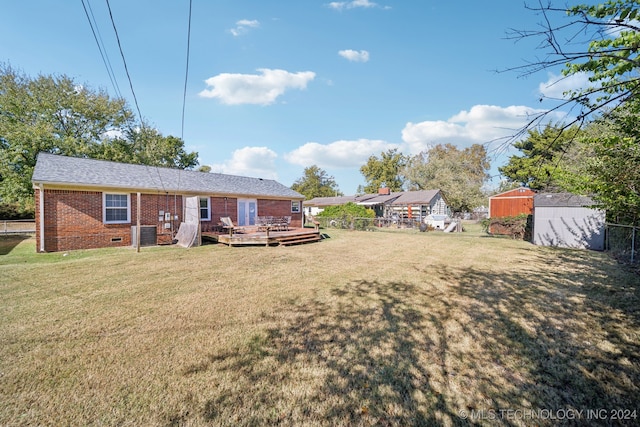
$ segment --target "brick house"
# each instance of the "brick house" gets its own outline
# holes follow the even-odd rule
[[[183,202],[187,197],[198,196],[200,200],[200,220],[203,231],[217,230],[222,216],[228,216],[238,225],[253,225],[257,215],[291,216],[291,227],[302,227],[302,203],[304,196],[273,180],[122,163],[39,153],[32,178],[35,194],[37,251],[48,252],[131,245],[137,235],[134,231],[139,220],[146,244],[171,244],[184,216]]]

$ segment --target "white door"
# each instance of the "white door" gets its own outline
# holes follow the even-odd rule
[[[236,225],[242,226],[255,225],[256,216],[257,214],[257,199],[238,199],[238,224]]]

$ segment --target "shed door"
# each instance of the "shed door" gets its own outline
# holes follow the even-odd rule
[[[238,199],[238,224],[236,225],[242,226],[255,225],[255,221],[257,213],[257,199]]]

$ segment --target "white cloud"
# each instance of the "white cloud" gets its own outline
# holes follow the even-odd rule
[[[515,106],[503,107],[487,105],[475,105],[468,111],[464,110],[445,121],[425,121],[417,123],[407,123],[402,131],[402,139],[407,145],[409,154],[416,154],[438,144],[450,143],[458,146],[465,147],[474,144],[485,144],[493,141],[503,142],[518,132],[534,117],[546,111],[524,106]],[[548,119],[559,119],[561,113],[549,115]]]
[[[288,89],[306,89],[307,84],[315,78],[315,73],[310,71],[294,73],[278,69],[258,69],[259,74],[239,74],[223,73],[205,80],[206,85],[212,88],[201,91],[199,95],[206,98],[218,98],[222,103],[230,105],[251,104],[267,105],[271,104]]]
[[[337,53],[343,57],[350,61],[355,62],[367,62],[369,59],[369,52],[365,50],[355,51],[357,50],[346,49],[348,50],[341,50]]]
[[[288,162],[305,167],[316,165],[322,168],[358,168],[364,164],[371,155],[378,155],[382,152],[395,148],[399,148],[397,144],[391,144],[382,140],[358,139],[360,140],[341,140],[333,142],[329,144],[322,144],[315,142],[309,142],[287,154],[284,157]]]
[[[567,77],[561,75],[557,75],[549,72],[547,81],[539,84],[539,91],[542,96],[546,98],[557,99],[566,99],[565,93],[569,91],[576,90],[583,88],[586,88],[593,85],[589,80],[589,74],[585,73],[577,73]]]
[[[258,28],[260,25],[259,21],[243,19],[236,22],[236,27],[229,30],[232,35],[236,37],[247,33],[250,29],[254,28]]]
[[[365,8],[382,7],[375,3],[368,0],[351,0],[353,1],[331,2],[327,5],[330,8],[340,11],[346,9]],[[387,6],[381,8],[387,9],[391,8]]]
[[[275,163],[277,155],[274,151],[266,147],[246,147],[233,151],[232,158],[222,163],[211,165],[212,172],[244,176],[259,177],[267,179],[277,179],[277,169]]]

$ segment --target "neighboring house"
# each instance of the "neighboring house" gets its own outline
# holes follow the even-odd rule
[[[536,194],[533,190],[523,187],[514,189],[489,197],[489,218],[494,218],[515,217],[521,215],[532,215],[534,198]],[[493,234],[510,234],[511,230],[503,229],[493,224],[490,227],[489,232]]]
[[[594,202],[588,197],[579,196],[567,193],[548,193],[536,195],[534,199],[533,228],[533,243],[537,245],[598,250],[604,250],[605,242],[605,211],[593,208]]]
[[[377,194],[367,194],[358,196],[324,197],[314,198],[305,202],[305,214],[312,216],[316,215],[327,207],[339,205],[351,202],[374,209],[378,218],[406,218],[421,221],[430,214],[446,215],[450,213],[445,198],[440,190],[432,190],[393,192],[386,188],[381,188]]]
[[[32,182],[35,190],[37,250],[42,252],[132,245],[132,237],[138,220],[144,233],[139,240],[147,244],[170,244],[184,218],[184,199],[197,195],[200,199],[200,216],[202,229],[206,231],[218,229],[220,217],[229,216],[236,225],[253,225],[257,215],[291,216],[291,227],[302,227],[302,203],[304,196],[273,180],[121,163],[40,153],[34,171]]]

